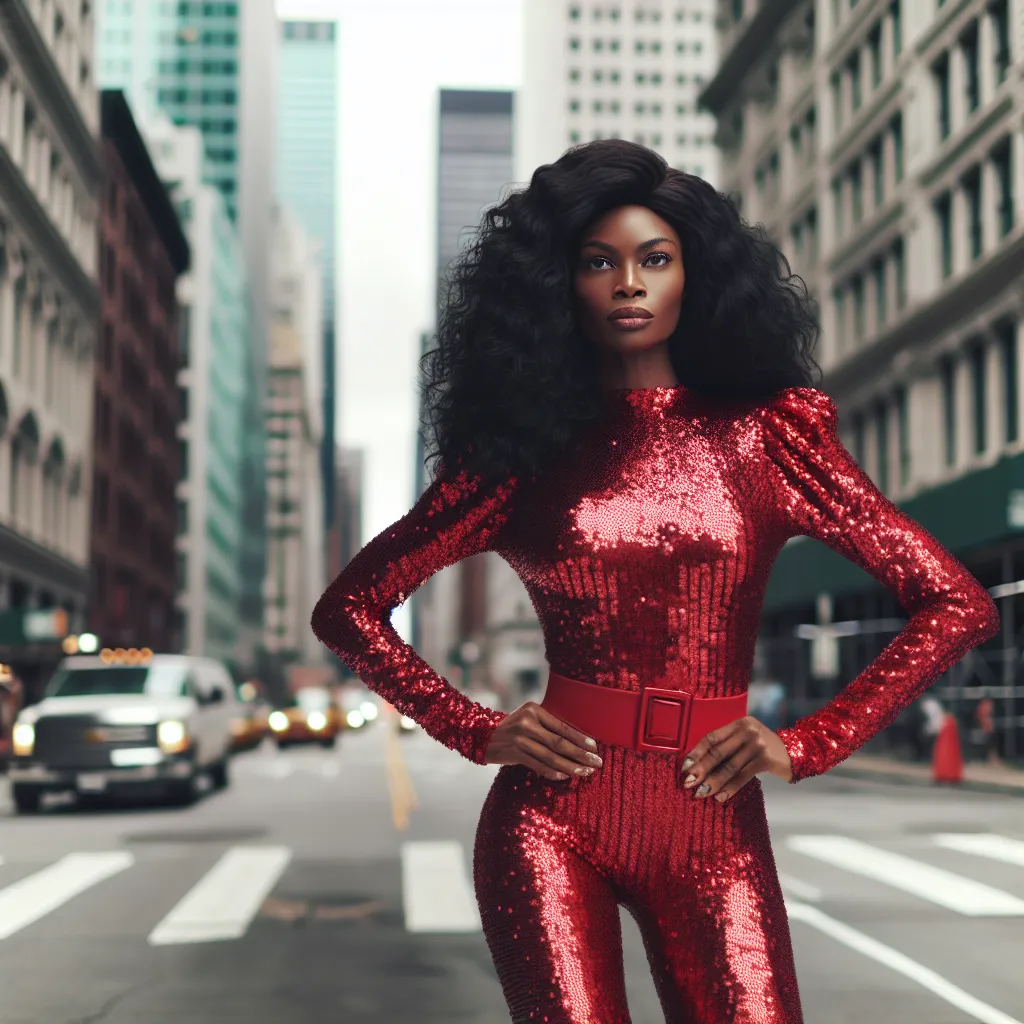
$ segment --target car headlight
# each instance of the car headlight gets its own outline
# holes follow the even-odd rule
[[[327,717],[322,711],[312,711],[307,716],[306,722],[309,728],[315,731],[323,730],[327,725]]]
[[[350,728],[357,729],[361,727],[365,721],[364,717],[360,711],[355,708],[347,713],[346,720]]]
[[[411,730],[417,728],[417,722],[409,716],[402,715],[400,719],[400,727],[404,730]]]
[[[287,729],[289,725],[289,720],[287,715],[283,711],[276,710],[269,715],[268,722],[270,728],[276,732],[281,732]]]
[[[34,748],[35,734],[34,724],[28,723],[19,723],[14,726],[12,735],[13,747],[16,756],[31,756]]]
[[[361,703],[359,710],[366,721],[373,721],[378,715],[378,709],[376,703],[370,700],[367,700]]]
[[[187,749],[189,745],[187,729],[184,722],[176,720],[167,720],[159,723],[157,730],[157,736],[158,744],[165,753],[179,753]]]

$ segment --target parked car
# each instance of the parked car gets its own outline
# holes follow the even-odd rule
[[[64,658],[48,685],[43,700],[20,711],[13,730],[13,755],[9,769],[12,796],[18,812],[36,811],[46,792],[71,791],[81,796],[161,795],[183,805],[195,800],[197,779],[205,772],[217,789],[228,785],[231,748],[231,720],[239,715],[239,706],[228,670],[215,659],[159,654],[135,649]]]
[[[301,743],[316,743],[329,748],[335,746],[339,734],[344,727],[342,713],[330,689],[318,687],[306,687],[297,691],[288,704],[271,712],[268,719],[271,732],[279,748]]]
[[[246,699],[239,693],[240,700],[237,715],[231,720],[232,748],[234,752],[247,751],[259,746],[270,731],[268,719],[272,708],[261,698]]]

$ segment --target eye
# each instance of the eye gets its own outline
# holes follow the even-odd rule
[[[656,259],[660,259],[665,261],[654,265],[659,266],[664,266],[671,262],[671,256],[664,252],[656,252],[648,255],[644,261],[646,264],[649,260]]]
[[[601,256],[592,256],[587,259],[586,264],[589,269],[604,269],[594,265],[596,261],[602,261],[607,264],[611,265],[611,261],[607,257]]]

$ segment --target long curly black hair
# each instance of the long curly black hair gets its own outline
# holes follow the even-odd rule
[[[434,347],[421,357],[422,423],[428,460],[462,465],[487,478],[537,474],[559,457],[569,455],[584,426],[600,414],[599,354],[578,328],[572,308],[573,269],[584,230],[600,215],[621,205],[644,205],[672,225],[680,237],[686,282],[678,327],[668,344],[678,381],[686,388],[704,396],[743,400],[767,397],[783,387],[810,385],[819,325],[805,285],[760,226],[746,225],[733,202],[700,178],[670,167],[660,155],[641,145],[621,140],[602,140],[573,147],[554,163],[537,168],[527,188],[514,191],[484,214],[478,234],[451,268]]]

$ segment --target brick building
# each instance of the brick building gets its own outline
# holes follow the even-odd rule
[[[87,623],[106,646],[148,646],[160,652],[175,649],[173,632],[176,579],[175,538],[177,532],[175,490],[180,468],[176,427],[182,413],[176,381],[179,358],[176,278],[187,269],[190,253],[175,209],[158,174],[121,91],[101,93],[101,136],[106,178],[100,234],[101,322],[97,352],[94,416],[94,474],[91,549],[92,588]]]

